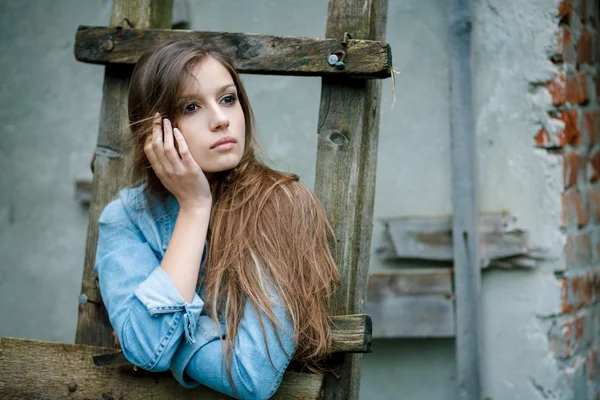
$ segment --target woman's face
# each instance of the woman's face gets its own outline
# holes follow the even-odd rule
[[[213,173],[232,169],[238,165],[242,157],[245,146],[245,120],[242,108],[239,102],[236,87],[230,73],[220,62],[209,56],[202,62],[194,67],[191,71],[195,80],[191,78],[183,89],[182,95],[189,99],[184,105],[184,109],[179,111],[183,114],[177,122],[177,126],[184,137],[194,159],[206,175],[209,180]]]

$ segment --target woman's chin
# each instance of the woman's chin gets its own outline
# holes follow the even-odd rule
[[[217,165],[212,165],[202,169],[205,174],[213,174],[215,173],[228,171],[238,166],[240,161],[238,158],[237,160],[233,160],[229,162],[220,163]]]

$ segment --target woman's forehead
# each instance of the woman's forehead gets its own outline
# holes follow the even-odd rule
[[[227,68],[214,58],[209,56],[206,59],[191,66],[183,76],[183,81],[180,86],[180,91],[183,96],[202,94],[209,94],[221,91],[232,85],[235,86],[233,78]]]

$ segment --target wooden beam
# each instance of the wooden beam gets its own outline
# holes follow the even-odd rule
[[[7,399],[126,399],[130,400],[173,399],[225,399],[229,397],[202,386],[195,389],[187,389],[182,386],[172,377],[170,372],[160,373],[150,373],[141,369],[136,371],[131,365],[95,366],[92,360],[94,355],[112,353],[114,349],[94,346],[62,344],[11,338],[2,338],[0,345],[0,398]],[[322,388],[322,376],[304,373],[286,372],[279,388],[273,399],[318,399]]]
[[[341,47],[341,38],[329,39],[321,39],[240,33],[216,32],[201,32],[178,30],[150,29],[118,29],[107,27],[96,27],[80,26],[75,39],[75,56],[78,61],[103,64],[135,64],[141,55],[161,42],[179,39],[196,39],[216,47],[236,60],[238,71],[242,73],[276,75],[320,76],[335,75],[346,75],[365,78],[386,78],[390,76],[392,63],[390,47],[387,43],[367,40],[348,40],[347,46]],[[342,49],[346,52],[344,69],[340,69],[328,63],[328,57],[331,53]]]
[[[343,77],[323,77],[318,126],[318,147],[315,190],[324,206],[336,236],[334,255],[343,277],[343,283],[331,299],[333,313],[339,315],[362,313],[365,302],[371,239],[379,122],[379,110],[381,91],[381,81],[349,79]],[[385,37],[387,9],[387,0],[329,0],[326,37],[341,40],[347,31],[354,39],[383,41]],[[325,377],[324,399],[358,399],[360,375],[360,355],[346,354],[332,367],[336,373]]]
[[[380,271],[369,275],[366,311],[374,320],[373,338],[407,338],[454,337],[455,333],[454,318],[454,308],[452,282],[452,268],[438,268],[436,269],[423,269],[388,271]]]
[[[332,353],[367,353],[371,352],[372,325],[370,315],[348,315],[346,316],[334,316],[332,323]],[[125,357],[121,351],[115,352],[113,349],[113,352],[94,356],[94,363],[97,365],[132,365]]]
[[[94,266],[97,242],[98,219],[103,209],[108,202],[115,198],[118,192],[127,182],[127,172],[125,168],[125,160],[119,156],[119,150],[128,133],[127,94],[132,67],[122,66],[108,66],[105,71],[97,148],[94,164],[94,176],[92,186],[92,198],[89,211],[89,219],[81,293],[86,295],[90,301],[101,302],[101,297],[94,270]],[[118,26],[126,18],[139,28],[168,28],[171,24],[173,0],[113,0],[110,21],[111,26]],[[107,347],[114,347],[113,330],[103,308],[91,306],[90,303],[79,306],[78,320],[75,343]]]
[[[378,256],[383,260],[406,259],[418,259],[453,262],[454,256],[452,233],[453,216],[415,217],[387,218],[382,220],[385,229],[383,243],[377,250]],[[477,222],[480,235],[480,251],[481,267],[488,267],[492,261],[511,257],[526,256],[530,251],[527,245],[527,233],[518,226],[515,218],[505,212],[497,212],[495,213],[481,213]]]

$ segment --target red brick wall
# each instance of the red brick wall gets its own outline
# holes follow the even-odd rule
[[[558,12],[559,26],[558,49],[550,58],[559,72],[545,85],[552,97],[552,108],[549,113],[554,130],[542,128],[535,137],[535,145],[561,157],[564,162],[562,205],[563,209],[562,223],[566,238],[562,259],[556,269],[560,290],[560,307],[552,317],[552,325],[548,333],[550,348],[564,372],[564,382],[578,398],[600,399],[600,179],[600,39],[598,35],[600,24],[600,0],[561,0]]]

